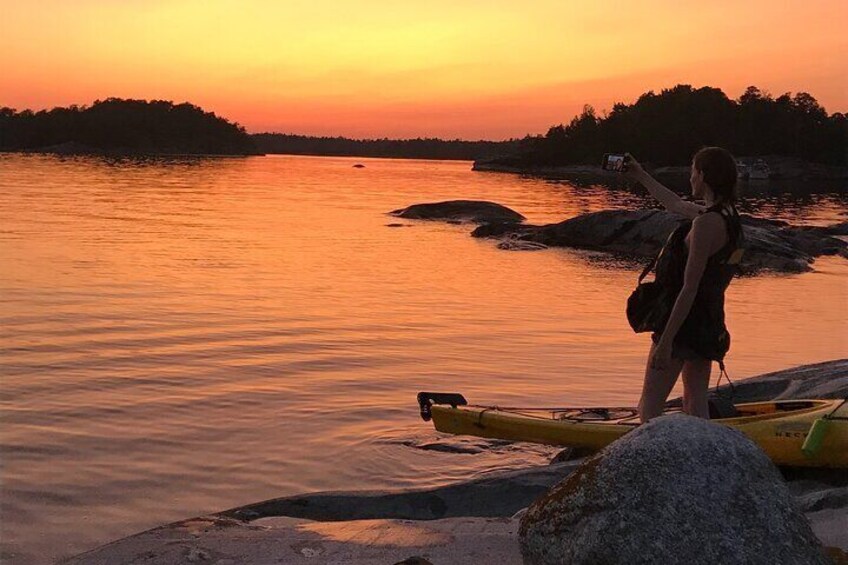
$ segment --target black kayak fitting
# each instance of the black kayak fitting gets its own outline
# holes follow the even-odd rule
[[[468,405],[467,401],[461,394],[455,393],[418,392],[417,398],[420,409],[420,415],[424,421],[430,421],[431,417],[431,411],[430,409],[433,404],[448,404],[455,408],[460,405]]]

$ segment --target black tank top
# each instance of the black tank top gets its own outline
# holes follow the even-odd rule
[[[732,205],[716,204],[702,213],[718,213],[724,218],[728,236],[727,243],[718,251],[709,257],[694,301],[690,311],[675,338],[675,343],[687,346],[707,359],[722,360],[730,345],[730,337],[725,325],[724,296],[729,283],[738,272],[743,249],[744,237],[738,212]],[[657,261],[656,270],[656,280],[666,289],[671,300],[675,300],[682,288],[688,252],[685,240],[692,227],[692,221],[687,219],[669,237]]]

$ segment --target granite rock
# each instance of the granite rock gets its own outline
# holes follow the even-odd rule
[[[496,203],[485,201],[459,200],[453,200],[443,202],[415,204],[407,207],[389,212],[390,215],[410,219],[438,220],[483,223],[496,222],[503,223],[518,223],[526,219],[522,215],[506,207]]]
[[[526,564],[599,563],[684,563],[688,565],[720,563],[772,564],[776,563],[821,564],[829,562],[821,545],[777,469],[754,443],[736,430],[682,414],[660,417],[632,432],[585,462],[579,469],[531,505],[521,521],[519,533],[522,553]]]
[[[472,232],[472,236],[540,244],[550,247],[568,247],[609,252],[641,257],[651,257],[662,247],[669,235],[684,219],[680,216],[661,210],[604,210],[574,217],[555,224],[541,226],[496,222],[491,225],[482,225]],[[745,252],[741,266],[744,273],[754,273],[764,271],[787,272],[808,272],[815,258],[822,255],[839,255],[848,258],[848,243],[831,235],[832,231],[824,228],[817,230],[790,226],[743,216],[742,220],[745,238]]]

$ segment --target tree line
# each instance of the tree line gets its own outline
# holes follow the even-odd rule
[[[190,103],[175,104],[170,101],[109,98],[95,101],[91,106],[58,107],[36,112],[29,110],[18,111],[7,107],[0,108],[0,151],[52,150],[71,153],[90,152],[156,154],[256,154],[256,148],[251,138],[242,127]]]
[[[461,160],[474,160],[493,157],[513,153],[519,149],[519,140],[513,140],[500,142],[488,141],[445,140],[433,138],[424,138],[393,140],[385,138],[381,139],[353,139],[341,137],[314,137],[298,135],[269,133],[253,134],[257,148],[264,153],[273,153],[307,155],[376,157],[397,158]]]
[[[749,87],[737,100],[731,100],[720,89],[708,87],[694,89],[691,85],[679,85],[656,94],[652,91],[642,94],[634,104],[616,103],[610,112],[599,116],[590,104],[568,124],[551,127],[545,135],[528,137],[521,141],[521,149],[512,156],[494,161],[517,166],[551,166],[575,164],[598,164],[604,153],[630,152],[642,160],[659,166],[688,164],[693,154],[703,146],[721,146],[740,156],[780,155],[800,158],[807,161],[836,165],[848,165],[848,118],[842,113],[828,114],[815,98],[806,92],[786,93],[775,98],[754,86]]]
[[[552,126],[546,134],[499,142],[433,139],[357,139],[266,133],[251,135],[242,127],[190,103],[109,98],[86,106],[60,107],[36,112],[0,107],[0,151],[53,151],[66,152],[230,154],[276,153],[347,156],[482,160],[514,166],[553,166],[575,164],[598,164],[603,152],[631,152],[641,160],[656,165],[685,165],[701,146],[722,145],[738,156],[780,155],[833,165],[848,165],[848,119],[843,113],[830,114],[807,92],[788,93],[775,97],[751,85],[737,100],[730,99],[718,88],[678,85],[658,93],[646,92],[633,104],[616,103],[610,112],[599,116],[589,104],[566,125]]]

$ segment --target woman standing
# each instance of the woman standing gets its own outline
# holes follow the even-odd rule
[[[668,211],[684,216],[688,220],[671,234],[657,261],[656,279],[674,300],[663,328],[653,334],[639,407],[640,418],[644,422],[661,415],[667,398],[682,371],[684,388],[683,411],[691,415],[709,419],[708,392],[712,361],[722,361],[730,345],[730,337],[724,322],[724,294],[741,258],[742,231],[738,213],[735,208],[737,177],[736,161],[727,150],[716,147],[708,147],[696,152],[691,165],[690,183],[693,199],[704,201],[703,205],[684,200],[650,176],[633,157],[628,155],[625,175],[644,186]]]

